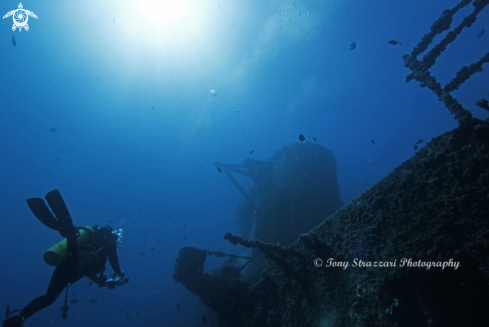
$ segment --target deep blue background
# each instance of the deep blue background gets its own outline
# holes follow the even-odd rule
[[[61,237],[35,219],[24,201],[28,197],[43,197],[46,192],[59,188],[77,225],[107,224],[124,229],[124,241],[119,252],[121,264],[131,283],[113,291],[88,286],[88,279],[81,280],[70,289],[70,298],[80,302],[70,305],[72,317],[65,321],[60,318],[61,297],[55,304],[32,317],[26,326],[118,326],[190,326],[201,324],[202,304],[171,278],[179,247],[191,246],[237,253],[241,251],[221,239],[225,231],[239,232],[233,215],[241,196],[224,174],[218,174],[212,162],[241,163],[246,157],[265,160],[283,146],[296,142],[300,133],[332,150],[338,162],[338,177],[342,199],[347,204],[412,155],[414,143],[421,138],[426,141],[456,126],[455,120],[429,89],[422,89],[417,82],[404,83],[409,72],[403,65],[402,55],[410,52],[444,9],[454,7],[459,1],[412,0],[408,1],[243,0],[193,1],[192,18],[161,27],[137,12],[137,1],[29,1],[22,4],[40,18],[29,18],[30,31],[11,32],[12,18],[1,20],[0,31],[0,304],[20,308],[45,291],[53,269],[44,263],[41,254]],[[472,26],[440,57],[431,72],[445,85],[462,66],[480,59],[489,49],[488,35],[477,37],[482,27],[489,31],[487,7]],[[476,101],[489,95],[488,71],[475,75],[453,95],[478,118],[488,118],[488,114],[474,105]],[[19,4],[3,0],[0,5],[2,16]],[[471,4],[456,15],[455,24],[473,10]],[[207,270],[215,269],[218,261],[209,259]],[[403,44],[394,47],[386,42],[394,38]],[[18,42],[16,48],[11,44],[12,33]],[[353,41],[357,44],[356,50],[348,50]],[[214,97],[208,92],[213,88],[219,93]],[[89,299],[98,299],[97,304],[89,304]],[[178,312],[176,302],[183,303]]]

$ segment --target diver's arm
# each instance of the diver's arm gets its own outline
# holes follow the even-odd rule
[[[113,247],[112,247],[108,254],[109,261],[112,268],[117,275],[121,277],[124,277],[124,274],[121,269],[119,263],[117,251],[115,246]]]

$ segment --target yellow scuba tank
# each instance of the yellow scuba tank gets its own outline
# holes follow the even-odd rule
[[[51,266],[57,266],[62,260],[66,258],[68,253],[67,246],[67,240],[66,238],[54,245],[45,252],[43,257],[46,263]],[[86,241],[91,238],[94,232],[93,228],[89,226],[85,226],[83,229],[79,227],[79,235],[77,238],[77,249]]]

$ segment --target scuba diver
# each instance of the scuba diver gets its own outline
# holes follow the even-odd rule
[[[114,230],[108,225],[101,228],[95,226],[75,227],[65,203],[58,190],[53,190],[46,194],[45,198],[52,211],[52,214],[42,198],[31,198],[26,200],[29,207],[35,216],[46,226],[59,232],[65,239],[51,247],[44,255],[44,259],[50,266],[56,266],[45,294],[34,299],[27,306],[21,310],[10,311],[8,305],[6,311],[6,318],[3,322],[3,327],[21,327],[27,319],[37,312],[50,305],[56,300],[66,287],[65,302],[61,309],[63,320],[68,317],[67,312],[69,308],[67,304],[68,287],[85,276],[89,278],[100,287],[106,287],[110,289],[123,285],[129,281],[119,264],[117,252],[117,247],[121,234]],[[115,274],[109,278],[104,274],[107,257]]]

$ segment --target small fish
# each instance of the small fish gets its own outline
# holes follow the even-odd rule
[[[235,110],[235,112],[240,112],[240,110]]]
[[[350,48],[350,50],[354,50],[356,47],[356,42],[352,42],[354,43],[351,43]]]
[[[208,320],[207,319],[205,315],[206,314],[203,314],[202,319],[204,323]]]
[[[115,27],[115,18],[113,18],[113,23]]]
[[[12,37],[12,44],[15,48],[16,46],[16,40],[13,34]]]
[[[375,145],[377,145],[375,141],[373,140],[370,141]]]
[[[57,129],[53,127],[50,129],[53,133],[57,132]]]
[[[179,302],[177,302],[177,309],[180,310],[181,308],[181,303]]]
[[[154,107],[152,106],[151,107],[154,111]]]
[[[221,9],[219,5],[218,3],[219,10],[220,9]]]
[[[161,240],[160,238],[157,242],[157,243],[161,242]]]
[[[148,242],[144,242],[143,245],[147,243]]]
[[[317,141],[317,140],[314,136],[313,138],[316,143]]]
[[[419,139],[416,143],[417,144],[422,144],[423,143],[423,139]]]
[[[187,225],[188,224],[184,224],[183,227],[185,228]]]
[[[183,238],[186,239],[186,237],[187,236],[183,235]]]
[[[92,299],[88,302],[92,304],[93,304],[97,302],[97,299]]]
[[[218,167],[216,167],[219,173],[222,173],[222,170]]]
[[[253,154],[254,152],[254,150],[253,150],[248,154]]]
[[[150,251],[153,251],[154,249],[155,248],[151,248]]]
[[[138,311],[135,312],[138,314],[140,314],[140,312]]]
[[[129,315],[126,315],[126,318],[129,319],[130,319]]]
[[[141,214],[142,212],[141,208],[140,210],[139,210]]]
[[[58,161],[62,158],[60,157],[59,157],[55,160]]]
[[[485,31],[485,29],[481,29],[481,30],[478,35],[478,38],[482,37],[484,35]]]
[[[89,281],[88,285],[90,288],[93,284],[93,282],[91,281]]]
[[[415,152],[418,148],[418,146],[416,145],[414,145],[414,150]]]
[[[78,302],[78,300],[74,299],[70,301],[69,302],[73,304],[79,303]]]
[[[389,44],[396,45],[398,44],[401,45],[401,43],[395,40],[392,40],[388,41]]]
[[[299,139],[302,143],[303,142],[306,140],[304,136],[301,134],[299,135]]]

